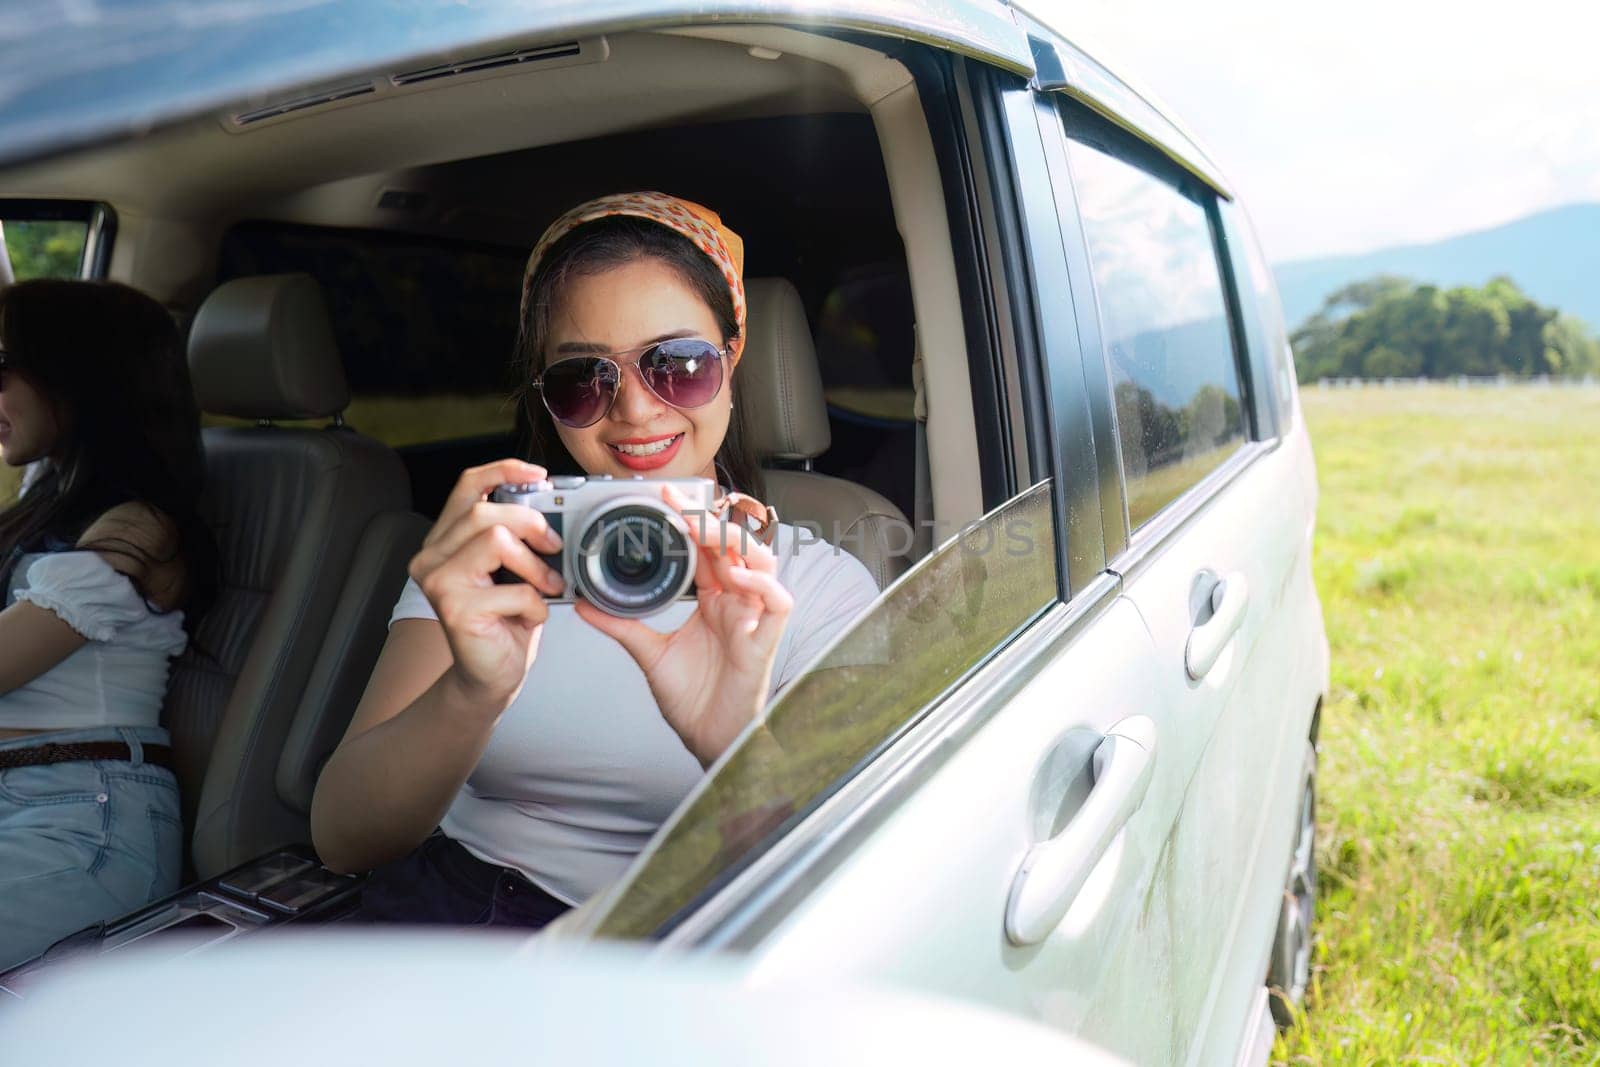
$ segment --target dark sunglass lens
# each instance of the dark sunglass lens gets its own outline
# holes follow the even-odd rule
[[[719,390],[722,378],[722,361],[720,351],[709,342],[695,339],[682,339],[663,342],[641,356],[640,368],[648,385],[665,402],[678,408],[695,408],[709,403]]]
[[[552,416],[562,423],[577,428],[592,425],[605,415],[616,392],[617,374],[615,365],[602,358],[579,357],[559,361],[546,368],[542,377],[542,391],[545,403]]]

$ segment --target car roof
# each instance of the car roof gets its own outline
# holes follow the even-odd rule
[[[235,0],[169,0],[159,5],[82,5],[71,0],[24,0],[25,8],[0,24],[0,166],[119,139],[252,101],[270,105],[311,87],[334,88],[354,75],[451,65],[602,34],[709,24],[820,25],[896,37],[965,55],[1063,89],[1149,142],[1225,196],[1231,195],[1219,169],[1189,131],[1148,92],[1093,58],[1060,26],[1047,26],[1026,0],[676,0],[547,0],[535,6],[519,0],[410,0],[400,20],[391,0],[290,0],[277,4],[240,3]],[[1040,37],[1054,38],[1055,55],[1040,56]]]
[[[1234,196],[1219,166],[1197,138],[1149,88],[1106,62],[1100,45],[1088,46],[1079,32],[1061,25],[1060,10],[1037,10],[1034,0],[1020,0],[1010,6],[1034,49],[1036,86],[1048,90],[1059,88],[1159,150],[1225,198]],[[1050,40],[1047,54],[1040,54],[1040,37]]]
[[[1028,44],[1006,5],[995,0],[826,0],[547,0],[537,5],[511,0],[463,4],[456,0],[411,0],[400,19],[391,0],[299,0],[273,5],[221,0],[169,0],[165,3],[85,6],[65,0],[31,0],[31,10],[12,12],[0,27],[0,162],[14,162],[139,132],[238,103],[363,72],[394,69],[603,33],[709,23],[818,24],[881,33],[948,49],[1031,77],[1033,66]]]

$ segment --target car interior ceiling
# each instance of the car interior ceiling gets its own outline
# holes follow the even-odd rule
[[[573,203],[605,192],[657,188],[713,206],[745,240],[748,278],[785,278],[800,295],[826,390],[832,446],[813,460],[814,469],[877,491],[908,517],[917,514],[912,362],[920,354],[929,369],[929,434],[933,513],[944,523],[969,521],[982,512],[961,311],[940,183],[921,106],[904,67],[856,44],[777,28],[720,27],[703,30],[619,35],[608,42],[605,62],[492,78],[268,123],[241,135],[215,115],[158,131],[149,137],[0,175],[0,196],[53,195],[108,201],[119,214],[111,275],[150,291],[187,319],[216,287],[249,276],[303,271],[320,281],[353,395],[419,398],[505,393],[524,257],[544,226]],[[400,447],[416,511],[434,514],[461,468],[506,454],[516,438],[513,425]],[[343,730],[318,720],[313,725],[323,758]],[[792,50],[782,62],[758,58],[756,48]]]

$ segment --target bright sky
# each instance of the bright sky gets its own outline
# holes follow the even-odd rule
[[[1017,7],[1029,10],[1142,87],[1147,87],[1196,135],[1242,194],[1273,262],[1425,241],[1502,223],[1555,205],[1600,199],[1600,5],[1591,0],[1520,0],[1484,8],[1458,0],[1342,0],[1336,5],[1312,5],[1272,0],[1017,0]]]

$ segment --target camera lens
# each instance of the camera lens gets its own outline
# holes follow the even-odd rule
[[[634,518],[620,521],[609,531],[603,563],[609,577],[622,584],[635,585],[648,582],[660,565],[663,547],[659,527],[645,520]]]
[[[658,612],[687,592],[693,580],[694,555],[681,519],[664,505],[643,499],[606,506],[593,513],[579,542],[581,559],[576,573],[578,593],[612,615],[639,617]]]

